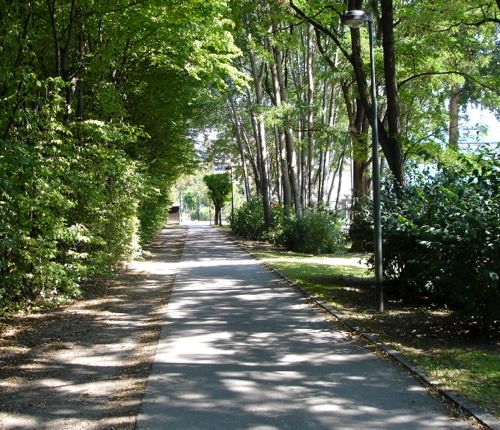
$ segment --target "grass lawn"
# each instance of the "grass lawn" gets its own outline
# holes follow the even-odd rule
[[[406,304],[401,300],[386,294],[386,312],[382,314],[374,312],[375,298],[373,279],[362,262],[364,255],[344,255],[314,256],[277,250],[266,244],[256,242],[242,241],[240,243],[266,263],[280,271],[339,310],[364,331],[375,335],[380,341],[391,345],[409,360],[426,371],[430,378],[439,382],[449,390],[457,392],[474,401],[486,411],[500,418],[500,349],[497,341],[490,339],[483,339],[472,336],[469,328],[457,320],[451,312],[422,304],[417,306]]]

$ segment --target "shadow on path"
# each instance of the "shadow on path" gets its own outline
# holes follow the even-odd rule
[[[415,380],[392,364],[377,357],[345,333],[337,330],[319,313],[309,307],[305,300],[260,264],[212,229],[191,226],[169,304],[137,427],[139,429],[257,429],[264,430],[287,429],[388,429],[467,428],[467,424],[455,421],[449,417],[439,402],[427,393]]]

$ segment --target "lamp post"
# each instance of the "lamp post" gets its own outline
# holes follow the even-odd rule
[[[373,198],[374,239],[375,280],[376,286],[376,290],[377,310],[382,313],[384,309],[383,288],[383,267],[382,244],[381,210],[380,187],[380,168],[378,146],[378,122],[375,73],[374,50],[374,42],[373,19],[372,15],[362,10],[348,10],[342,17],[342,22],[352,28],[358,28],[366,23],[368,27],[370,54],[371,80],[371,89],[372,107],[371,111],[372,119],[372,154]]]

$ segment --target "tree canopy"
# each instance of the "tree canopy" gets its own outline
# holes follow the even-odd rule
[[[240,52],[233,42],[228,4],[223,1],[154,1],[33,0],[20,2],[4,2],[0,19],[0,247],[0,302],[3,310],[60,300],[78,293],[82,281],[90,276],[107,271],[140,249],[164,223],[166,211],[171,202],[170,189],[180,175],[191,171],[198,163],[194,143],[195,130],[204,127],[203,107],[230,79],[239,82],[239,73],[232,63]]]
[[[82,280],[107,270],[137,252],[161,227],[171,201],[170,192],[178,177],[193,171],[202,160],[212,167],[235,166],[234,174],[247,200],[260,199],[265,229],[274,225],[273,208],[282,205],[284,216],[300,219],[311,209],[351,210],[351,226],[363,220],[354,209],[370,196],[371,181],[369,146],[370,108],[368,39],[365,29],[348,29],[339,18],[348,9],[366,9],[373,13],[376,38],[375,57],[377,82],[379,141],[383,154],[382,172],[403,190],[409,178],[407,168],[413,163],[452,163],[460,145],[460,119],[469,104],[481,105],[499,113],[499,3],[492,0],[420,1],[242,0],[151,0],[138,2],[130,0],[33,0],[4,3],[0,20],[0,297],[4,310],[78,294]],[[217,133],[217,140],[205,139],[203,150],[196,146],[199,136]],[[344,190],[348,177],[352,177],[352,190]]]
[[[203,180],[209,190],[208,193],[214,205],[215,212],[214,221],[216,225],[222,225],[221,212],[224,205],[230,198],[232,187],[230,176],[226,173],[220,173],[218,174],[204,175]]]

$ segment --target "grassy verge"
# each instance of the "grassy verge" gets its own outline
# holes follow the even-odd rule
[[[374,334],[382,342],[390,344],[409,360],[426,371],[430,378],[439,382],[448,389],[459,393],[475,402],[486,411],[500,418],[500,351],[499,344],[495,340],[475,338],[470,335],[469,328],[456,319],[452,313],[424,305],[410,305],[395,297],[386,296],[386,312],[382,314],[374,312],[375,293],[371,276],[361,261],[364,257],[360,255],[328,256],[320,257],[277,250],[267,245],[249,241],[241,243],[263,261],[276,268],[308,290],[339,310],[364,331]]]

